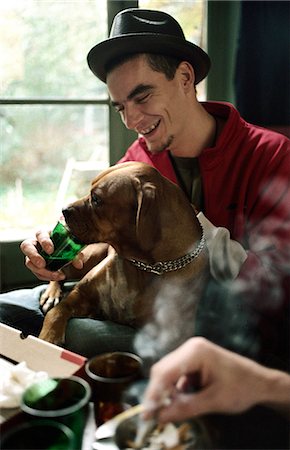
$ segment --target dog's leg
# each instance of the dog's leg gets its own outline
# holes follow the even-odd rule
[[[67,280],[73,279],[74,280],[78,280],[85,276],[89,271],[103,260],[107,256],[108,250],[108,244],[101,243],[97,244],[91,245],[86,249],[86,261],[84,265],[83,269],[79,270],[74,268],[72,264],[65,266],[62,270],[65,274]],[[40,308],[45,315],[49,310],[55,306],[61,301],[63,294],[62,290],[64,282],[51,281],[48,285],[46,289],[43,293],[40,298]]]
[[[65,333],[67,325],[68,320],[72,317],[90,317],[91,315],[87,309],[81,307],[83,300],[80,296],[77,288],[74,288],[65,299],[53,308],[48,311],[44,319],[43,326],[39,338],[51,343],[62,346],[65,341]]]
[[[53,308],[49,310],[44,319],[43,326],[39,338],[51,343],[58,345],[63,345],[65,341],[65,333],[68,320],[73,317],[96,318],[101,315],[100,307],[100,303],[102,299],[109,301],[110,297],[110,281],[108,276],[114,256],[114,254],[110,254],[100,263],[87,274],[72,290],[64,299]]]
[[[51,281],[46,289],[41,296],[39,301],[41,310],[45,315],[48,311],[59,303],[62,297],[62,289],[63,283],[55,281]]]

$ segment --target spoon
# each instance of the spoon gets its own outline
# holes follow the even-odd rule
[[[100,440],[105,439],[112,438],[115,434],[116,429],[118,425],[126,419],[130,418],[136,415],[140,414],[144,411],[144,407],[141,403],[132,407],[117,415],[112,419],[111,419],[99,427],[97,429],[95,435],[96,440]]]

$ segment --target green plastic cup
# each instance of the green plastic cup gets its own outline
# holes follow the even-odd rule
[[[42,248],[39,252],[46,261],[46,267],[48,270],[55,271],[59,270],[73,260],[78,253],[86,246],[81,242],[74,236],[70,233],[63,223],[59,221],[54,228],[51,233],[50,237],[54,245],[54,252],[50,255],[45,252]]]
[[[53,421],[31,421],[16,426],[1,437],[1,450],[76,450],[75,437],[73,431],[64,424]]]
[[[85,427],[88,411],[88,406],[91,396],[91,389],[88,383],[84,380],[78,377],[73,376],[68,378],[51,378],[34,384],[27,388],[24,393],[21,400],[21,409],[27,414],[35,419],[53,420],[66,425],[73,431],[75,438],[76,449],[80,449],[82,445],[83,432]]]

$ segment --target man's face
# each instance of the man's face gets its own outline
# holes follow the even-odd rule
[[[178,145],[180,133],[182,134],[185,114],[184,101],[184,91],[182,87],[181,76],[177,71],[173,80],[168,80],[164,74],[151,69],[144,55],[141,55],[118,66],[109,73],[107,79],[107,84],[112,104],[120,114],[123,122],[128,129],[134,130],[145,139],[148,148],[153,154],[162,151],[166,148],[172,149],[176,145]]]

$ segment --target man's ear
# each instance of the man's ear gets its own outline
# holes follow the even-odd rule
[[[158,218],[159,217],[156,213],[156,208],[158,208],[157,199],[157,190],[155,185],[151,182],[145,181],[144,183],[139,177],[134,177],[133,182],[136,190],[137,200],[136,227],[136,235],[142,249],[147,251],[152,249],[156,241],[160,235],[160,224]]]
[[[186,90],[191,89],[194,84],[195,80],[195,73],[193,68],[190,63],[186,62],[187,61],[182,61],[178,67],[179,72],[183,86]]]

